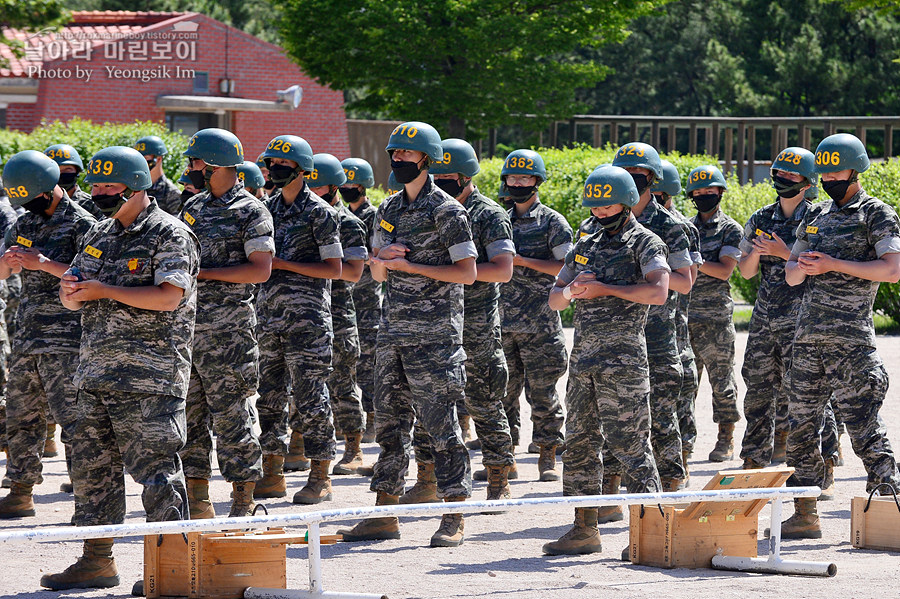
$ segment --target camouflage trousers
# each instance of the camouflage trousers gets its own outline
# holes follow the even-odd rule
[[[187,443],[180,453],[186,477],[209,479],[212,473],[213,429],[216,436],[216,450],[219,468],[226,482],[245,482],[259,480],[262,476],[261,448],[251,420],[250,399],[255,393],[259,382],[258,365],[259,352],[254,332],[248,328],[225,332],[197,330],[194,335],[191,374],[186,404],[187,432]]]
[[[543,334],[502,332],[502,344],[509,373],[509,377],[504,405],[514,446],[518,445],[520,425],[519,399],[524,388],[526,399],[531,406],[533,427],[532,440],[538,445],[558,446],[564,443],[563,429],[564,419],[563,409],[555,386],[567,369],[568,357],[563,334],[561,330]]]
[[[855,452],[862,460],[868,475],[866,490],[871,491],[878,483],[889,483],[900,490],[900,476],[887,434],[885,425],[879,414],[888,386],[888,375],[875,347],[825,344],[802,344],[794,343],[790,376],[791,388],[789,410],[790,431],[787,449],[787,464],[796,468],[788,483],[795,486],[823,485],[825,474],[824,460],[820,446],[820,437],[824,422],[826,407],[830,396],[833,408],[840,414],[846,426]]]
[[[184,476],[179,453],[186,440],[185,401],[173,396],[106,390],[81,390],[77,392],[76,407],[77,418],[72,439],[72,478],[76,503],[85,507],[80,513],[77,509],[73,523],[80,526],[124,523],[126,511],[126,500],[124,474],[126,470],[143,489],[141,498],[148,522],[187,518],[187,500]]]
[[[456,403],[464,396],[466,384],[465,353],[461,346],[430,344],[399,346],[379,343],[376,362],[376,440],[381,448],[370,487],[372,491],[380,491],[393,495],[402,495],[408,467],[414,420],[422,433],[427,434],[434,462],[439,497],[469,497],[471,493],[471,468],[468,451],[464,445],[455,410]]]
[[[335,335],[333,350],[333,369],[328,377],[327,382],[332,404],[336,428],[345,434],[352,433],[362,433],[365,428],[365,416],[363,410],[361,393],[357,385],[357,370],[360,353],[360,340],[355,330],[347,332],[342,332]]]
[[[695,357],[696,368],[698,373],[698,383],[704,368],[707,372],[712,390],[713,406],[713,421],[717,423],[733,423],[740,420],[736,398],[736,384],[734,372],[735,342],[735,330],[732,320],[713,322],[689,322],[691,344]]]
[[[302,329],[285,333],[262,330],[260,336],[260,374],[259,397],[257,401],[261,429],[260,442],[264,454],[283,454],[287,452],[290,435],[289,420],[289,403],[296,409],[299,432],[303,435],[306,458],[314,460],[332,461],[336,454],[335,430],[329,393],[326,381],[331,370],[332,348],[332,334],[327,331]]]
[[[42,461],[47,430],[47,418],[50,413],[61,427],[61,439],[69,451],[77,416],[75,404],[76,392],[72,379],[80,357],[76,351],[71,353],[15,355],[13,361],[7,395],[7,424],[10,459],[7,475],[15,482],[34,485],[42,482]]]
[[[682,438],[682,450],[691,455],[697,436],[697,431],[695,415],[695,400],[699,386],[699,382],[695,358],[689,343],[686,350],[682,351],[680,357],[683,375],[679,395],[678,411],[679,427]]]
[[[496,335],[488,335],[472,339],[466,337],[464,347],[467,357],[465,364],[466,379],[464,403],[468,406],[468,412],[471,416],[481,445],[483,464],[494,466],[511,465],[515,462],[508,421],[503,406],[508,376],[505,358],[497,330]],[[434,459],[431,451],[429,438],[417,424],[414,434],[416,461],[422,463],[433,463]]]
[[[359,329],[359,341],[360,351],[356,366],[357,383],[361,393],[362,408],[365,413],[374,413],[375,364],[378,328]]]
[[[751,318],[747,343],[741,373],[747,388],[743,408],[746,425],[740,456],[744,459],[767,465],[771,461],[776,431],[786,432],[790,429],[787,421],[789,378],[796,318],[768,318],[755,311]]]
[[[637,374],[633,370],[610,373],[603,365],[584,369],[576,364],[571,364],[566,393],[566,449],[563,455],[563,495],[601,495],[604,470],[604,455],[607,460],[613,458],[622,465],[629,493],[658,492],[661,488],[660,478],[650,441],[650,384],[646,371]]]

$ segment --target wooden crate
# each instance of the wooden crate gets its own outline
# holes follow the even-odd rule
[[[176,534],[144,537],[144,577],[146,597],[150,599],[161,597],[177,597],[217,599],[242,599],[246,587],[286,588],[286,543],[306,543],[305,535],[288,535],[281,528],[262,531]],[[322,544],[335,543],[340,538],[333,536],[322,536]]]
[[[869,500],[867,496],[851,498],[851,543],[853,547],[893,551],[900,551],[900,509],[892,496],[887,497],[873,496],[867,511],[865,506]]]
[[[719,548],[728,556],[757,557],[758,514],[768,500],[753,501],[697,502],[687,505],[661,505],[662,513],[656,504],[630,506],[630,558],[632,563],[664,568],[709,568],[713,557]],[[721,471],[707,483],[703,490],[713,490],[780,487],[793,472],[793,468],[765,468],[767,469]]]

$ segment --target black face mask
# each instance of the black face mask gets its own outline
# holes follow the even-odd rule
[[[147,160],[148,167],[151,171],[158,163],[158,160]]]
[[[205,189],[206,185],[206,180],[203,171],[193,170],[188,170],[187,175],[190,180],[192,186],[199,190]]]
[[[269,167],[269,176],[274,188],[281,188],[293,181],[297,175],[297,169],[288,165],[278,164],[271,164]]]
[[[276,187],[274,182],[270,180],[267,180],[263,188],[269,191],[273,190]]]
[[[458,198],[466,187],[461,185],[458,179],[435,179],[435,183],[438,187],[449,195],[454,198]]]
[[[525,186],[510,186],[506,186],[512,200],[516,203],[525,203],[533,196],[537,189],[537,185]]]
[[[126,202],[126,198],[120,193],[118,194],[107,194],[93,195],[92,199],[103,214],[109,217],[113,216],[121,207]]]
[[[189,199],[195,195],[194,193],[188,190],[184,190],[181,195],[181,200],[182,206]]]
[[[613,234],[619,230],[625,223],[631,211],[626,208],[619,213],[608,217],[601,218],[595,217],[602,228],[609,234]]]
[[[664,194],[653,194],[653,197],[658,204],[663,207],[664,207],[667,202],[667,200]]]
[[[833,201],[838,202],[842,201],[846,195],[850,185],[856,181],[856,177],[851,175],[851,179],[843,180],[821,181],[822,188]]]
[[[77,172],[67,172],[65,173],[61,173],[59,177],[58,184],[64,189],[69,189],[75,184],[78,174]]]
[[[215,170],[215,166],[207,165],[202,172],[206,186],[208,187],[210,181],[213,174]]]
[[[778,175],[773,175],[773,186],[778,196],[785,198],[791,198],[799,194],[801,189],[809,184],[806,179],[796,182]]]
[[[408,161],[398,161],[391,159],[391,168],[398,182],[404,185],[413,181],[419,176],[421,169],[416,162]]]
[[[23,208],[36,215],[41,217],[45,220],[51,218],[45,212],[50,206],[53,200],[45,195],[41,195],[24,204],[23,203]]]
[[[340,187],[339,192],[344,201],[350,204],[354,203],[359,199],[361,195],[361,191],[354,187]]]
[[[647,175],[642,174],[630,173],[633,180],[637,188],[638,196],[642,195],[649,185],[649,180]]]
[[[320,197],[329,204],[333,204],[334,199],[338,191],[334,190],[320,196]]]
[[[707,213],[715,210],[720,202],[721,198],[719,194],[711,193],[695,195],[691,198],[699,213]]]

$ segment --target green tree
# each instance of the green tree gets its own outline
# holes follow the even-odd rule
[[[332,89],[354,89],[346,107],[401,119],[427,120],[455,138],[484,132],[488,127],[520,120],[523,113],[538,114],[535,126],[573,114],[582,106],[575,100],[575,89],[594,86],[609,71],[603,65],[580,56],[577,51],[625,39],[629,22],[667,0],[588,0],[580,2],[538,0],[419,0],[415,2],[385,2],[381,0],[283,0],[279,28],[286,51],[309,74]]]
[[[68,19],[68,14],[61,0],[0,0],[0,26],[26,32],[35,32],[48,28],[56,29]],[[4,35],[0,35],[0,43],[9,47],[16,56],[24,56],[24,45],[22,41],[9,38]],[[8,63],[7,59],[0,58],[0,67],[6,67]]]

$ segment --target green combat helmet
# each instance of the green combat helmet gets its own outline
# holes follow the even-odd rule
[[[770,172],[774,187],[780,196],[792,197],[804,186],[811,185],[805,194],[806,198],[815,199],[817,195],[818,173],[816,172],[815,157],[809,150],[801,147],[788,147],[781,151],[773,161]],[[775,180],[775,170],[800,174],[806,180],[796,184],[786,185]]]
[[[400,124],[392,131],[385,149],[389,154],[393,154],[393,150],[402,149],[417,151],[424,153],[433,162],[441,161],[443,154],[440,136],[433,126],[423,122],[411,121]]]
[[[724,176],[717,166],[711,165],[703,165],[695,168],[689,173],[687,183],[686,192],[689,196],[695,190],[708,187],[719,187],[723,189],[728,189]]]
[[[192,136],[183,155],[189,158],[199,158],[209,166],[218,167],[236,167],[244,162],[243,149],[240,140],[232,133],[224,129],[208,128],[199,131]]]
[[[308,173],[314,169],[313,162],[313,153],[311,147],[303,138],[292,135],[280,135],[270,141],[262,156],[269,171],[269,180],[274,183],[276,187],[282,187],[289,184],[304,172]],[[275,158],[284,159],[294,161],[298,166],[292,169],[284,165],[275,165],[270,161]]]
[[[609,206],[617,204],[622,204],[629,208],[634,207],[640,200],[632,175],[620,167],[605,164],[598,167],[588,176],[583,189],[582,206],[591,208]]]
[[[83,162],[78,152],[73,146],[66,144],[54,144],[45,149],[44,154],[56,162],[60,166],[68,165],[75,166],[79,172],[84,170]]]
[[[819,143],[815,153],[816,173],[821,174],[850,169],[859,173],[866,171],[869,167],[870,161],[864,145],[859,138],[851,134],[841,133],[828,136]]]
[[[644,168],[650,171],[654,177],[653,181],[657,181],[663,178],[663,174],[660,156],[655,148],[646,143],[636,142],[630,142],[620,147],[617,151],[611,165],[623,168],[634,167]]]
[[[510,153],[505,160],[501,172],[501,180],[505,181],[506,175],[532,175],[538,178],[537,186],[544,182],[547,178],[546,168],[543,160],[539,154],[531,150],[523,149],[519,149]]]
[[[347,179],[346,184],[356,184],[368,189],[375,186],[373,169],[367,161],[359,158],[345,158],[341,163]]]
[[[392,171],[389,175],[387,186],[387,191],[389,195],[392,195],[400,192],[404,187],[397,181],[396,177]]]
[[[111,146],[98,151],[91,159],[86,169],[85,183],[91,184],[116,183],[123,184],[132,191],[139,191],[149,189],[152,185],[149,169],[144,157],[137,151],[132,148],[121,146]]]
[[[4,193],[8,196],[11,205],[16,207],[25,205],[39,196],[51,191],[56,187],[60,173],[58,164],[46,155],[34,150],[26,150],[13,155],[4,166],[2,176]]]
[[[145,156],[151,155],[158,156],[164,156],[168,154],[168,151],[164,141],[158,136],[153,135],[141,137],[135,144],[133,148]]]
[[[340,161],[333,155],[326,153],[318,153],[313,155],[313,169],[305,175],[306,183],[312,187],[333,186],[340,186],[347,182],[347,177]]]
[[[474,148],[467,142],[461,139],[449,138],[441,141],[442,151],[442,158],[432,164],[430,171],[431,175],[461,174],[465,177],[474,177],[481,169]]]
[[[666,160],[661,160],[662,177],[655,182],[651,188],[651,193],[662,193],[672,197],[679,195],[682,190],[680,175],[676,167],[670,162]]]
[[[183,185],[189,185],[187,184],[193,185],[193,184],[188,174],[190,171],[190,169],[185,169],[180,177],[177,182]]]
[[[265,186],[265,180],[260,169],[254,162],[244,161],[242,164],[237,166],[237,175],[239,180],[242,181],[246,188],[259,189]]]
[[[266,168],[268,168],[264,158],[264,153],[261,153],[257,158],[255,163],[257,167],[261,169]]]

